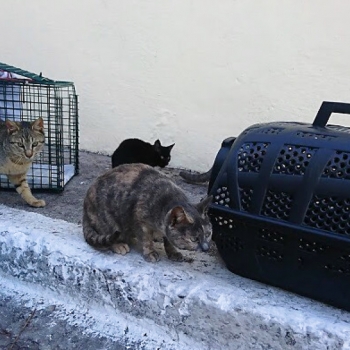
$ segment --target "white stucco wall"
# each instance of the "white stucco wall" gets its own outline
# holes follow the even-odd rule
[[[138,137],[150,141],[160,138],[164,144],[176,142],[171,165],[203,170],[210,166],[222,140],[226,137],[238,135],[245,127],[257,122],[280,120],[297,120],[311,122],[322,100],[350,101],[350,2],[344,0],[270,1],[248,0],[138,0],[61,0],[57,1],[39,0],[12,0],[1,3],[1,61],[56,79],[74,81],[80,98],[81,148],[110,154],[123,138]],[[331,121],[350,125],[350,116],[337,117]]]

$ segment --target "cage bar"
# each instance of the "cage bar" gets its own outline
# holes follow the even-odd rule
[[[35,190],[62,191],[69,180],[79,173],[79,152],[78,97],[76,93],[74,83],[70,82],[52,80],[0,62],[0,71],[7,73],[5,78],[0,78],[0,119],[4,120],[8,119],[16,121],[31,121],[40,117],[44,119],[45,133],[45,148],[34,161],[26,176],[30,187]],[[5,175],[0,175],[0,189],[13,189]]]

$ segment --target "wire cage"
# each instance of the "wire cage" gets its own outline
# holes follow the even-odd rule
[[[9,119],[15,121],[31,121],[40,117],[44,119],[45,135],[45,148],[34,161],[27,174],[27,180],[30,187],[35,190],[62,191],[69,180],[79,173],[79,151],[78,106],[78,99],[73,82],[55,81],[6,64],[0,62],[0,119],[5,120]],[[5,175],[0,175],[0,189],[13,189]]]

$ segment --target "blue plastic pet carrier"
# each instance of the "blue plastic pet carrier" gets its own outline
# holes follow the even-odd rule
[[[330,102],[323,102],[313,124],[290,122],[278,122],[253,125],[247,129],[236,139],[228,139],[224,141],[215,161],[208,191],[214,198],[210,211],[214,233],[213,238],[228,269],[237,274],[295,292],[350,311],[350,128],[327,124],[332,113],[350,114],[350,104]]]

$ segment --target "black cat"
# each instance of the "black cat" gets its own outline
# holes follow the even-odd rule
[[[122,164],[139,163],[147,164],[154,167],[155,166],[164,167],[169,164],[171,158],[170,153],[172,149],[175,144],[168,146],[162,146],[159,140],[155,141],[154,146],[146,142],[139,139],[127,139],[122,142],[114,152],[112,156],[112,168]]]

